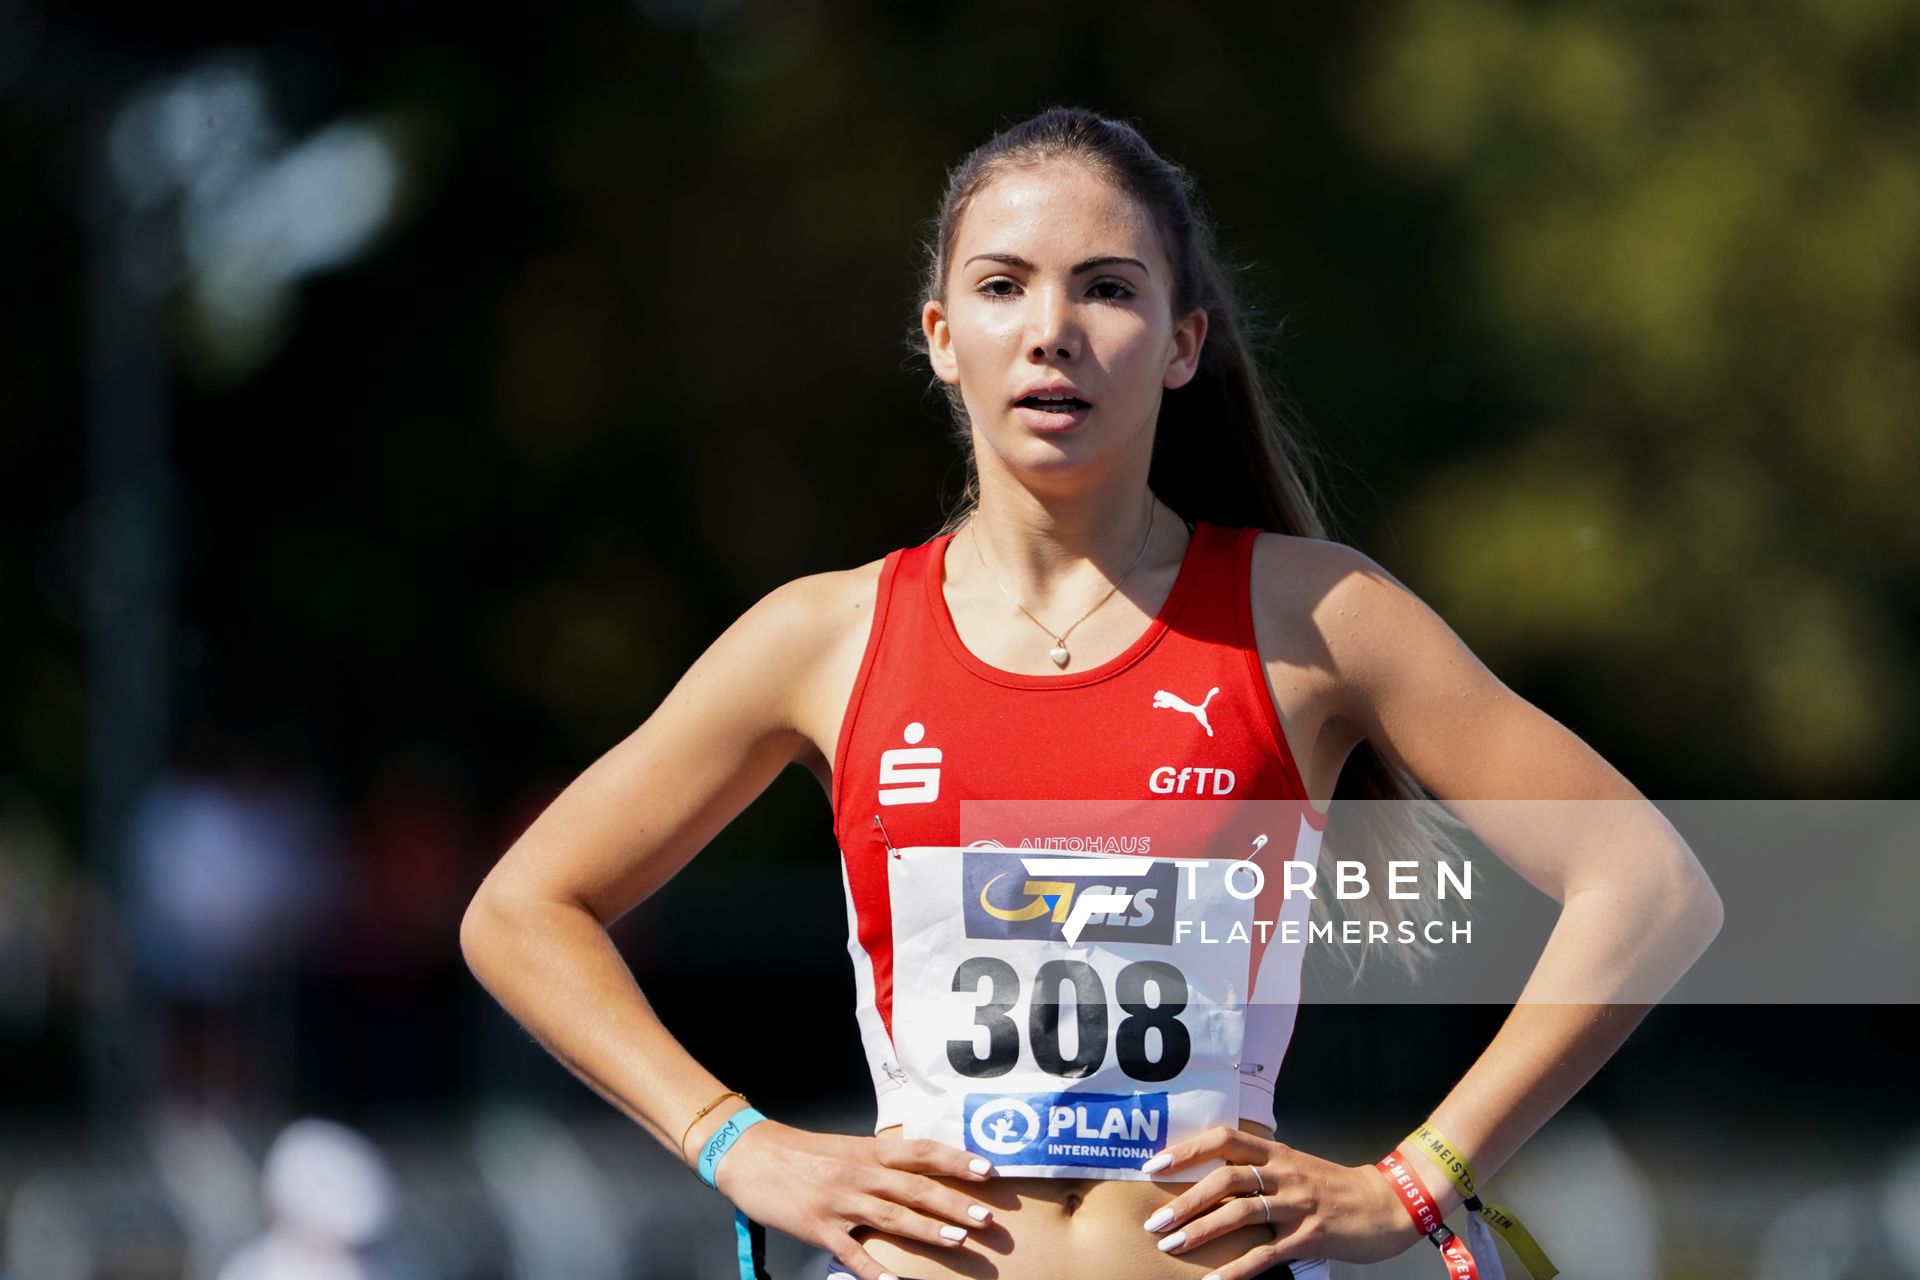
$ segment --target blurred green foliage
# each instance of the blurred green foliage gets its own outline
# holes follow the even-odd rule
[[[1418,2],[1398,8],[1365,52],[1348,116],[1356,148],[1410,182],[1442,192],[1449,216],[1434,267],[1451,315],[1519,411],[1487,442],[1408,482],[1410,571],[1493,664],[1546,652],[1587,670],[1637,753],[1719,757],[1728,773],[1783,794],[1863,793],[1910,784],[1915,698],[1916,479],[1920,479],[1920,148],[1920,99],[1913,74],[1920,17],[1912,5],[1811,3],[1726,7]]]

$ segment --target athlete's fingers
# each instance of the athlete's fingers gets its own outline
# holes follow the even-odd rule
[[[876,1196],[868,1196],[856,1204],[854,1215],[870,1226],[884,1233],[943,1247],[956,1247],[966,1242],[968,1231],[960,1226],[942,1223],[905,1205]]]
[[[827,1280],[846,1280],[851,1277],[855,1280],[898,1280],[866,1252],[859,1242],[843,1232],[834,1236],[827,1247],[836,1264],[829,1272]]]
[[[876,1139],[877,1157],[881,1163],[893,1169],[916,1173],[935,1174],[975,1181],[990,1179],[994,1171],[989,1162],[964,1150],[928,1139]]]
[[[1225,1126],[1215,1126],[1194,1138],[1170,1145],[1167,1149],[1141,1165],[1142,1172],[1153,1173],[1180,1167],[1200,1159],[1219,1158],[1253,1164],[1264,1163],[1270,1151],[1277,1146],[1238,1129]]]
[[[1158,1245],[1162,1252],[1177,1255],[1235,1229],[1271,1223],[1277,1233],[1287,1231],[1293,1224],[1293,1219],[1287,1216],[1287,1211],[1257,1195],[1236,1197],[1228,1200],[1160,1239]]]
[[[947,1218],[965,1228],[979,1227],[986,1224],[992,1215],[990,1209],[964,1193],[955,1191],[928,1177],[901,1172],[889,1174],[878,1189],[882,1196],[926,1213]]]
[[[1228,1197],[1245,1195],[1260,1189],[1252,1169],[1248,1165],[1228,1164],[1207,1174],[1187,1190],[1176,1196],[1144,1221],[1143,1225],[1148,1232],[1164,1232],[1176,1228],[1195,1215],[1204,1212]]]
[[[1287,1247],[1278,1240],[1256,1246],[1240,1257],[1207,1273],[1203,1280],[1255,1280],[1276,1268],[1284,1261],[1289,1262],[1308,1256],[1297,1247]]]

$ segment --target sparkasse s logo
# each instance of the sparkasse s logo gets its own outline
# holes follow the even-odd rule
[[[938,799],[942,752],[940,748],[918,746],[925,735],[925,725],[915,720],[906,726],[902,736],[909,746],[890,749],[880,755],[878,802],[886,806],[932,803]]]

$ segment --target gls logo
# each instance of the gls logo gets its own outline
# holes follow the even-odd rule
[[[1081,940],[1125,940],[1139,943],[1170,944],[1174,915],[1155,911],[1155,903],[1172,903],[1175,886],[1175,866],[1146,859],[1028,856],[968,849],[963,867],[963,918],[967,937],[1024,940],[1061,938],[1071,945]]]
[[[916,720],[905,727],[903,737],[909,747],[888,749],[881,754],[878,799],[885,806],[932,803],[938,799],[942,751],[938,747],[918,747],[925,734],[925,726]]]

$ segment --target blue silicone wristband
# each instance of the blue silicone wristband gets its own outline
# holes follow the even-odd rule
[[[716,1187],[715,1174],[718,1165],[743,1132],[767,1117],[749,1105],[730,1115],[725,1123],[703,1145],[696,1169],[697,1176],[709,1187]]]

